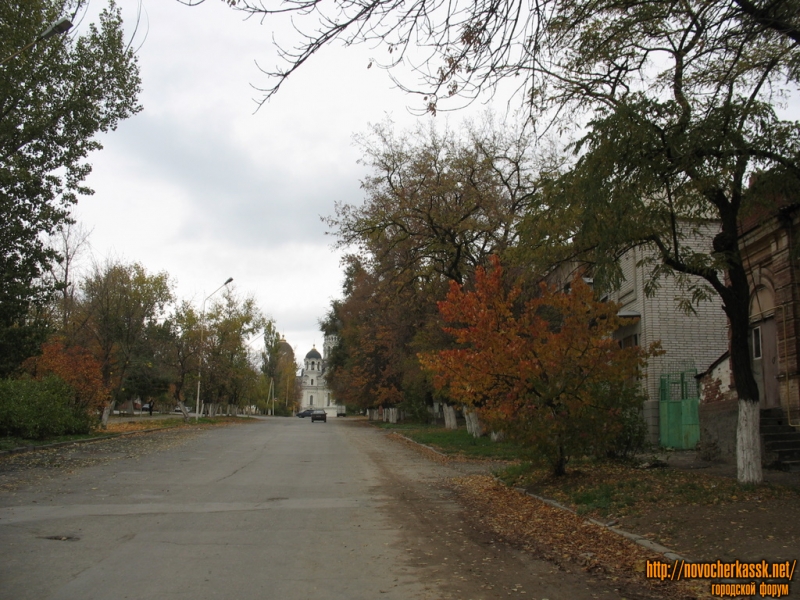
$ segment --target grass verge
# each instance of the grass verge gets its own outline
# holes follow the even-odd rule
[[[518,460],[523,453],[523,449],[517,445],[508,441],[498,442],[492,442],[488,437],[474,438],[463,428],[456,430],[449,430],[438,426],[406,423],[399,424],[381,423],[376,426],[404,435],[418,443],[430,446],[447,455],[476,459],[484,459],[510,461]]]
[[[667,468],[643,469],[631,464],[585,460],[574,464],[566,476],[554,477],[547,468],[528,463],[509,466],[496,475],[509,486],[524,488],[531,493],[554,499],[584,515],[601,518],[635,515],[647,509],[681,506],[710,506],[745,500],[761,500],[769,498],[794,496],[800,499],[800,494],[796,489],[775,485],[745,486],[730,478],[705,474],[701,477],[695,472]]]

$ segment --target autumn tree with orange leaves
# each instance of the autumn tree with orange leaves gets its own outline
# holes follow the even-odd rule
[[[63,339],[56,337],[43,344],[41,355],[28,359],[24,364],[25,369],[37,379],[55,375],[69,385],[74,393],[71,404],[75,409],[83,411],[94,418],[102,410],[109,398],[110,391],[103,381],[101,365],[89,351],[79,346],[67,346]]]
[[[568,294],[542,286],[539,296],[525,302],[521,300],[522,291],[518,286],[506,287],[499,260],[494,258],[489,271],[478,268],[473,292],[453,282],[445,301],[439,303],[439,309],[448,326],[444,330],[455,338],[457,347],[419,356],[424,367],[433,373],[435,387],[454,401],[478,408],[482,419],[494,430],[500,431],[549,461],[555,475],[563,475],[570,457],[604,452],[620,433],[623,426],[623,415],[641,405],[637,379],[648,356],[659,350],[654,346],[646,351],[637,347],[621,348],[612,334],[627,321],[617,316],[619,305],[596,300],[592,291],[579,277],[574,280]]]

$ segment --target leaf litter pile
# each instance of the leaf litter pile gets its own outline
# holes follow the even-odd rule
[[[138,431],[145,431],[157,429],[180,427],[194,427],[213,426],[237,424],[244,424],[253,421],[246,418],[238,417],[217,417],[211,418],[203,417],[200,423],[196,423],[194,418],[191,418],[189,422],[184,424],[182,417],[177,417],[132,421],[110,422],[105,432],[108,433],[124,433]],[[103,433],[101,430],[97,433]]]
[[[625,597],[635,597],[680,599],[706,597],[708,588],[695,583],[651,580],[645,577],[646,560],[664,560],[663,556],[653,552],[599,525],[593,524],[577,514],[551,506],[537,499],[510,488],[488,475],[474,475],[453,480],[455,490],[475,521],[513,545],[522,548],[533,555],[554,563],[563,568],[580,568],[596,576],[609,579],[617,585]]]

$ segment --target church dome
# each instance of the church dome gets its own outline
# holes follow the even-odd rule
[[[294,353],[292,348],[290,344],[282,337],[278,345],[279,351],[278,349],[279,355],[287,356],[290,360],[294,361]]]
[[[305,357],[307,359],[320,359],[322,358],[318,351],[317,351],[315,347],[310,351],[309,351]]]

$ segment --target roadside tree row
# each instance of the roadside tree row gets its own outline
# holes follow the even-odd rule
[[[74,278],[76,264],[66,271],[62,260],[60,274],[73,273],[59,287],[63,293],[54,294],[40,313],[46,323],[47,341],[12,373],[13,378],[32,377],[39,380],[57,376],[74,390],[71,405],[79,412],[85,412],[91,421],[95,416],[104,427],[115,408],[133,412],[135,404],[151,404],[160,411],[180,410],[186,419],[199,400],[201,411],[210,415],[255,410],[268,411],[268,402],[278,389],[285,391],[279,406],[291,412],[297,395],[294,358],[275,351],[277,331],[273,320],[265,316],[252,297],[243,297],[233,289],[228,289],[208,306],[204,315],[189,301],[176,299],[173,282],[167,273],[151,273],[142,264],[111,261],[94,265],[84,278]],[[72,232],[66,226],[56,238],[56,245],[63,245]]]

